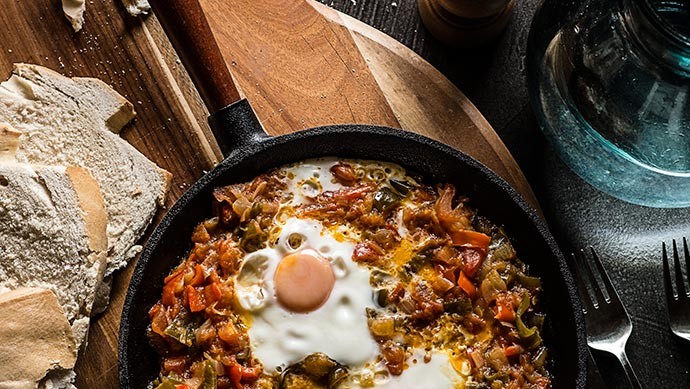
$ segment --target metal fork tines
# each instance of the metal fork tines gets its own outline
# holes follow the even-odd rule
[[[590,248],[592,262],[594,262],[595,267],[591,266],[584,249],[572,254],[575,263],[577,279],[583,303],[586,325],[588,345],[594,349],[610,353],[617,357],[623,368],[631,387],[636,388],[642,388],[625,352],[625,345],[632,331],[632,323],[628,314],[612,284],[599,258],[594,249]],[[604,288],[600,288],[602,283]]]
[[[666,243],[662,243],[664,281],[665,285],[669,318],[672,332],[680,337],[690,341],[690,290],[686,289],[684,278],[682,273],[681,262],[677,243],[673,239],[673,264],[675,276],[675,294],[670,269],[670,260],[667,253]],[[690,280],[690,253],[687,240],[683,237],[683,248],[687,276]]]

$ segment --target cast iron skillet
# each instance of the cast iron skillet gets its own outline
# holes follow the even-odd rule
[[[170,210],[149,239],[138,262],[129,286],[120,324],[119,351],[120,384],[122,388],[145,388],[159,373],[158,357],[147,341],[148,311],[160,297],[164,278],[179,262],[191,247],[191,236],[194,226],[211,214],[211,190],[218,186],[245,181],[272,168],[288,163],[321,156],[335,156],[390,161],[423,175],[429,183],[442,182],[454,183],[486,217],[505,227],[522,259],[529,264],[531,273],[543,279],[542,305],[547,317],[543,336],[552,360],[550,370],[554,375],[554,388],[586,388],[587,351],[584,330],[584,322],[573,279],[562,256],[545,224],[516,191],[489,169],[465,154],[425,137],[391,128],[362,125],[341,125],[316,128],[278,137],[270,137],[265,134],[247,101],[240,99],[197,0],[151,0],[155,12],[175,45],[212,115],[209,121],[226,156],[225,160],[191,187]]]

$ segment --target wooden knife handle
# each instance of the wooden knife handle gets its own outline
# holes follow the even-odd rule
[[[240,95],[233,81],[225,61],[211,30],[202,8],[198,0],[150,0],[151,6],[182,61],[203,100],[211,114],[230,104],[240,100]]]

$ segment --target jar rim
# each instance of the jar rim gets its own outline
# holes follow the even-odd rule
[[[659,1],[650,0],[634,1],[641,4],[642,11],[646,14],[650,21],[651,21],[659,27],[661,32],[669,38],[681,45],[686,47],[684,48],[690,51],[690,35],[682,33],[665,18],[661,16],[658,10]],[[669,3],[677,3],[674,1],[669,1]]]

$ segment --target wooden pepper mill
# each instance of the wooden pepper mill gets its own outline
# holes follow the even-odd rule
[[[427,29],[438,39],[446,44],[456,47],[477,47],[491,42],[504,30],[511,16],[515,0],[418,0],[418,5],[421,18]]]

